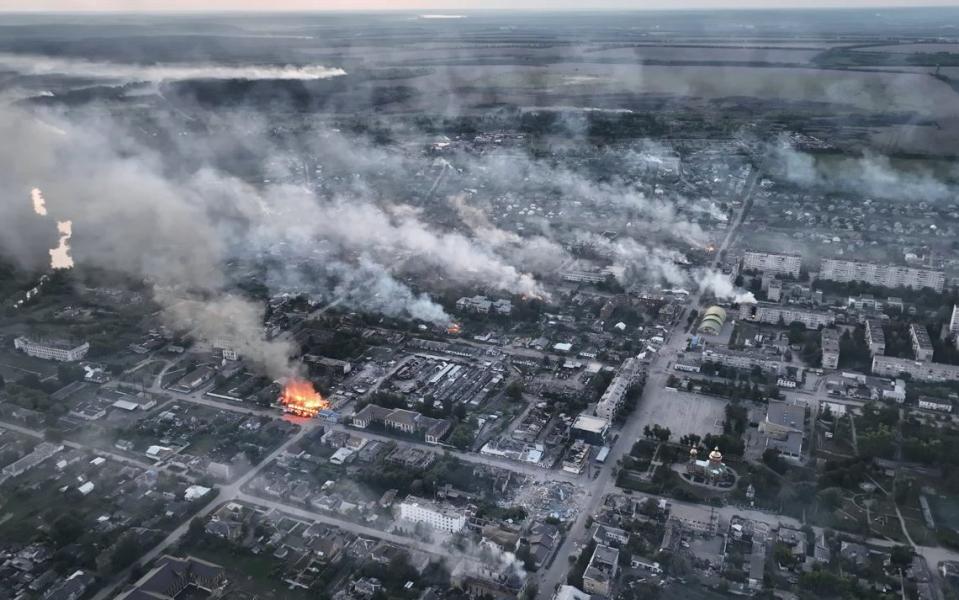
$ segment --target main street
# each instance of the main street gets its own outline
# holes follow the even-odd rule
[[[661,390],[665,387],[668,376],[668,366],[685,345],[685,319],[681,315],[662,348],[654,356],[650,364],[646,382],[635,412],[629,416],[619,433],[619,439],[612,448],[596,479],[591,485],[577,519],[573,524],[549,567],[541,574],[540,581],[539,598],[543,600],[551,598],[556,587],[564,582],[569,563],[566,559],[587,542],[588,534],[586,523],[597,511],[604,498],[617,489],[614,473],[620,461],[630,450],[634,441],[641,437],[643,426],[649,424],[644,416],[652,403],[661,401]],[[744,188],[743,202],[716,253],[711,266],[715,269],[734,238],[738,229],[742,224],[751,202],[751,198],[761,174],[754,169]],[[688,309],[698,307],[704,292],[701,288],[689,296]]]

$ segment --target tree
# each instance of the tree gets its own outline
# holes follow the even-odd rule
[[[194,517],[190,522],[187,537],[192,540],[196,541],[205,533],[205,527],[204,520],[199,517]]]
[[[890,552],[890,558],[893,565],[900,569],[904,569],[911,565],[914,555],[913,549],[907,546],[900,545],[893,548]]]
[[[66,385],[83,379],[85,373],[82,367],[74,364],[66,363],[60,363],[57,368],[57,378],[62,385]]]
[[[824,489],[817,494],[817,500],[820,506],[829,510],[833,510],[839,507],[842,502],[842,495],[839,488],[832,487]]]
[[[506,387],[506,395],[512,400],[518,402],[522,400],[525,389],[525,385],[522,379],[515,379]]]
[[[133,563],[140,555],[142,551],[142,547],[135,535],[125,535],[118,541],[111,554],[110,565],[113,573],[117,573]]]
[[[764,464],[777,473],[782,474],[787,470],[787,466],[785,462],[782,458],[778,449],[774,448],[768,448],[763,452],[762,459]]]
[[[53,522],[50,533],[51,536],[58,546],[63,546],[74,542],[82,535],[85,530],[83,522],[75,513],[71,512],[63,515],[58,518]]]

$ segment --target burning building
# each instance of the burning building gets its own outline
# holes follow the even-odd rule
[[[312,383],[303,379],[295,379],[288,381],[284,386],[279,399],[284,408],[285,412],[302,417],[314,417],[321,411],[329,407],[329,402],[319,393],[315,389]]]

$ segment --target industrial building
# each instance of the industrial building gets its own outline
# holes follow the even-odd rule
[[[417,523],[424,523],[435,529],[452,533],[459,532],[465,528],[468,518],[463,514],[447,506],[443,506],[425,499],[409,496],[399,504],[399,519]]]
[[[77,362],[85,357],[90,347],[88,342],[77,343],[61,340],[34,340],[21,336],[14,339],[14,348],[32,357],[48,360],[54,360],[64,362]]]
[[[838,331],[824,328],[821,333],[822,367],[829,369],[834,369],[838,368],[840,355],[840,337]]]
[[[795,255],[755,252],[745,252],[743,259],[743,270],[787,275],[799,278],[802,259],[801,255]]]
[[[901,266],[834,259],[822,259],[819,278],[842,283],[859,282],[890,288],[906,287],[913,289],[930,288],[936,291],[942,291],[945,283],[945,272]]]
[[[831,312],[820,312],[791,306],[787,306],[765,302],[754,304],[744,303],[740,305],[740,318],[743,320],[762,323],[788,325],[793,322],[800,322],[808,329],[817,329],[835,324],[835,315]]]

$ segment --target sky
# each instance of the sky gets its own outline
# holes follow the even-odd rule
[[[959,0],[0,0],[0,10],[32,12],[117,11],[235,11],[322,10],[456,10],[484,9],[499,10],[554,10],[717,9],[842,8],[939,6],[959,6]]]

